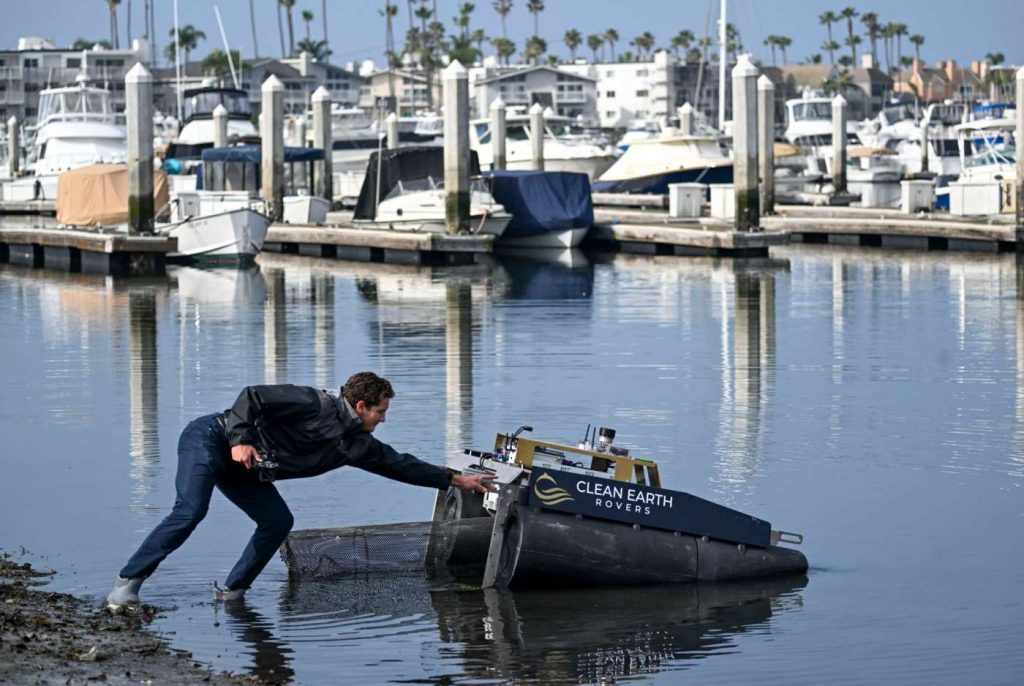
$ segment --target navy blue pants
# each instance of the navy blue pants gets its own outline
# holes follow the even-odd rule
[[[242,555],[226,579],[226,587],[233,589],[247,589],[283,543],[293,524],[293,517],[284,501],[272,483],[259,481],[255,473],[232,461],[226,434],[213,414],[194,419],[182,432],[178,446],[178,463],[175,483],[177,494],[172,511],[147,537],[119,574],[122,578],[148,577],[168,555],[182,545],[207,513],[213,490],[215,486],[258,525]]]

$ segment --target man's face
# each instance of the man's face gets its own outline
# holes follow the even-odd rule
[[[362,421],[363,429],[368,432],[373,432],[377,425],[386,421],[386,413],[389,406],[390,398],[384,397],[378,405],[368,405],[362,400],[358,401],[353,409]]]

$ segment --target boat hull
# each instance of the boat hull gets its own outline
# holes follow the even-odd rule
[[[431,217],[386,221],[374,221],[356,220],[352,223],[359,228],[413,232],[423,232],[446,233],[446,223],[444,218]],[[469,221],[471,234],[501,236],[504,232],[512,218],[508,213],[496,213],[494,214],[477,214],[471,215]]]
[[[270,222],[267,216],[247,208],[240,208],[219,213],[186,219],[163,229],[162,233],[178,239],[177,251],[167,255],[169,260],[181,262],[245,263],[254,260],[262,248]]]
[[[552,231],[527,235],[503,236],[499,239],[498,244],[503,247],[518,248],[554,248],[561,249],[572,248],[580,246],[590,227],[579,227],[558,231]]]
[[[498,556],[493,581],[499,587],[634,585],[725,581],[802,573],[808,569],[806,557],[798,551],[777,546],[749,546],[681,533],[592,518],[578,518],[573,514],[517,505],[510,514],[500,550],[491,549]]]
[[[678,183],[728,184],[733,183],[733,168],[731,164],[723,165],[685,169],[645,176],[609,181],[595,181],[592,186],[593,192],[644,194],[668,194],[668,185]]]

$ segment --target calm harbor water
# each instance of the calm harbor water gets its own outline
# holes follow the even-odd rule
[[[0,266],[0,350],[4,381],[0,407],[4,475],[0,482],[0,548],[29,550],[36,562],[60,570],[54,588],[102,599],[121,564],[172,503],[176,436],[191,417],[227,407],[245,384],[285,382],[335,387],[353,371],[369,367],[391,378],[398,392],[380,438],[437,463],[465,445],[488,446],[495,432],[530,423],[539,437],[572,443],[590,422],[618,429],[617,443],[660,461],[664,483],[766,518],[776,527],[803,533],[811,570],[807,577],[751,584],[650,589],[501,593],[432,588],[419,579],[289,585],[282,562],[274,560],[239,609],[213,605],[210,583],[224,578],[250,533],[250,522],[218,495],[199,530],[144,587],[144,600],[169,608],[155,628],[214,668],[270,675],[300,683],[483,683],[678,683],[681,671],[706,683],[792,683],[1019,684],[1024,678],[1024,283],[1013,255],[927,254],[801,245],[754,263],[619,255],[598,261],[576,254],[501,259],[489,267],[426,269],[264,255],[259,268],[237,272],[176,268],[166,278],[124,281]],[[301,528],[424,520],[430,517],[433,493],[346,468],[319,478],[280,484]]]

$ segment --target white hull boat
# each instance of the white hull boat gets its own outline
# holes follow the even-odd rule
[[[445,194],[443,188],[425,190],[406,191],[385,199],[378,205],[375,219],[371,221],[355,220],[354,224],[367,228],[420,232],[435,232],[444,233],[446,229],[445,206]],[[469,232],[473,234],[501,236],[512,217],[489,194],[473,191],[470,206]]]
[[[248,208],[236,208],[213,214],[186,218],[178,222],[157,227],[160,233],[177,239],[177,251],[167,255],[169,259],[183,261],[245,262],[251,261],[260,253],[270,222],[267,216]]]
[[[563,249],[574,248],[580,245],[588,232],[590,227],[579,227],[561,231],[540,233],[526,236],[506,237],[501,238],[500,243],[501,247],[520,248],[548,248]]]
[[[325,223],[330,204],[327,200],[313,196],[305,195],[303,196],[285,196],[283,203],[283,222],[291,224],[306,224],[321,225]]]

